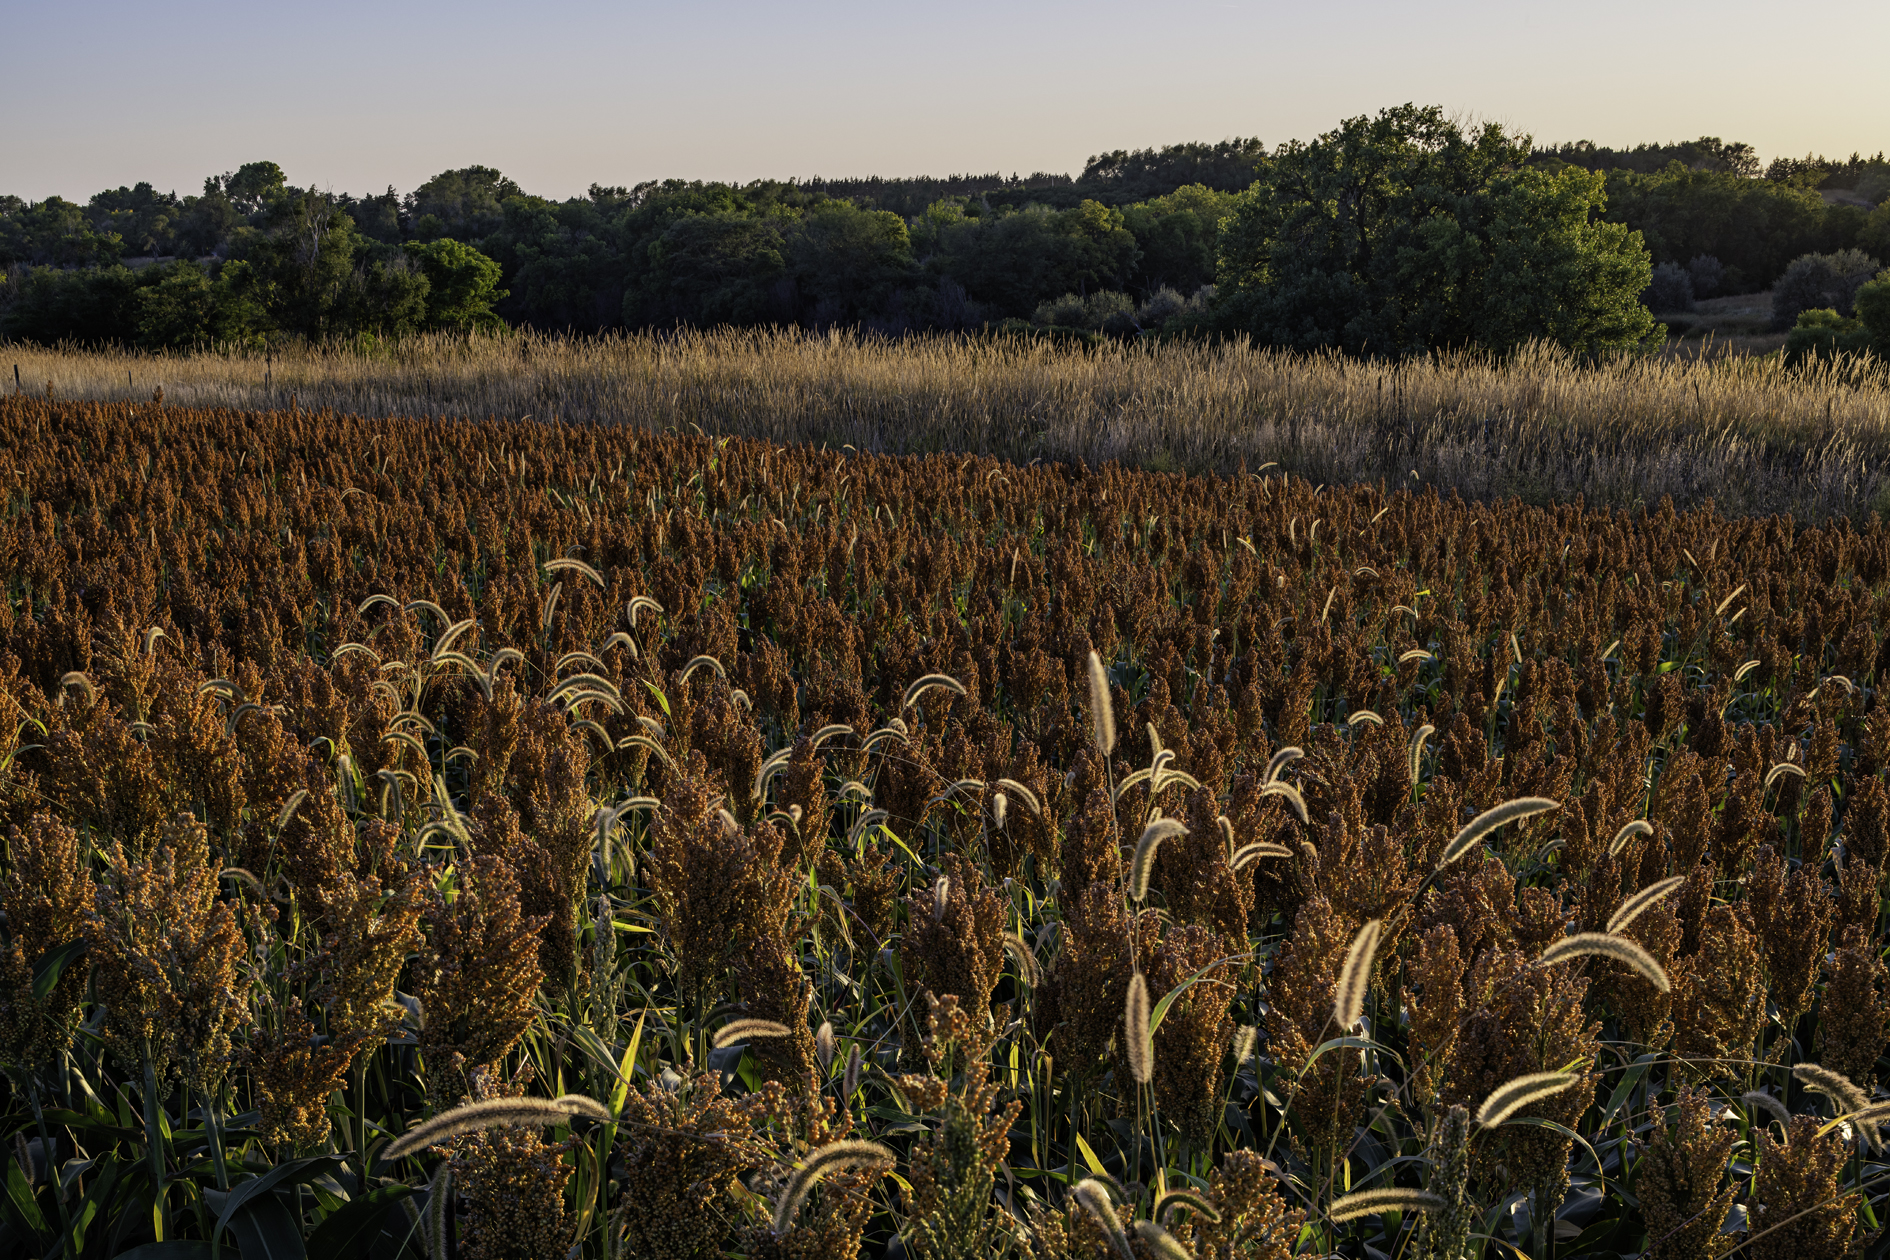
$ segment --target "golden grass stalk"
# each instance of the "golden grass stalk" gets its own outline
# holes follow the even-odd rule
[[[1768,1092],[1760,1091],[1748,1091],[1740,1095],[1740,1100],[1750,1117],[1755,1109],[1764,1112],[1773,1119],[1783,1128],[1789,1131],[1791,1116],[1789,1112],[1780,1100]]]
[[[1340,1030],[1348,1032],[1359,1024],[1370,985],[1370,980],[1383,925],[1382,920],[1373,919],[1367,922],[1360,928],[1349,949],[1335,988],[1334,1005],[1334,1019]]]
[[[1846,1076],[1819,1064],[1798,1064],[1792,1070],[1793,1074],[1808,1090],[1826,1094],[1837,1102],[1844,1113],[1856,1113],[1865,1111],[1870,1106],[1867,1094]]]
[[[1263,858],[1289,858],[1293,856],[1292,850],[1283,845],[1271,842],[1257,842],[1240,847],[1231,857],[1230,864],[1234,871],[1241,872]]]
[[[1070,1193],[1110,1239],[1121,1260],[1137,1260],[1112,1203],[1107,1186],[1100,1179],[1092,1177],[1080,1182]]]
[[[1005,952],[1013,959],[1017,966],[1019,979],[1029,988],[1037,988],[1042,980],[1040,967],[1029,945],[1016,932],[1006,932],[1003,939]]]
[[[1113,752],[1116,739],[1116,726],[1106,673],[1098,654],[1093,649],[1088,656],[1088,673],[1093,737],[1098,751],[1106,757]]]
[[[1426,724],[1419,727],[1414,734],[1410,743],[1408,755],[1411,781],[1415,784],[1419,781],[1422,754],[1426,741],[1435,731],[1435,726]]]
[[[1634,820],[1623,826],[1616,834],[1610,844],[1610,855],[1616,854],[1634,837],[1638,835],[1650,836],[1655,832],[1652,824],[1645,820]]]
[[[1350,714],[1347,719],[1347,725],[1354,728],[1362,724],[1369,724],[1379,726],[1385,725],[1384,720],[1377,712],[1367,709],[1360,709]]]
[[[923,676],[910,685],[904,694],[900,708],[901,713],[910,708],[926,691],[941,687],[951,691],[961,697],[967,696],[966,689],[959,681],[948,675],[935,673]]]
[[[577,573],[594,583],[600,590],[605,589],[607,584],[601,574],[591,566],[578,559],[567,557],[548,560],[541,566],[543,573],[550,574],[566,571]]]
[[[1303,797],[1296,787],[1282,780],[1277,779],[1264,784],[1261,790],[1261,795],[1275,795],[1284,799],[1303,826],[1309,824],[1309,812]]]
[[[1167,1224],[1176,1210],[1183,1209],[1190,1211],[1210,1222],[1219,1223],[1223,1215],[1213,1202],[1200,1192],[1186,1188],[1169,1189],[1152,1206],[1152,1213]]]
[[[1528,1074],[1514,1078],[1490,1093],[1477,1111],[1475,1119],[1479,1126],[1489,1128],[1501,1126],[1529,1105],[1579,1085],[1584,1078],[1573,1073],[1558,1071]]]
[[[854,733],[853,728],[846,724],[835,723],[823,726],[811,736],[810,741],[813,748],[818,749],[820,745],[828,739],[836,736],[845,735],[849,736]]]
[[[1137,902],[1146,900],[1154,862],[1161,843],[1168,838],[1188,834],[1188,828],[1177,819],[1159,818],[1147,824],[1136,845],[1131,866],[1131,894]]]
[[[1605,931],[1611,934],[1619,933],[1660,900],[1686,883],[1684,876],[1673,876],[1658,881],[1622,900],[1607,923]]]
[[[696,669],[707,666],[721,679],[726,680],[727,676],[725,667],[716,657],[706,654],[701,654],[688,661],[678,675],[678,684],[685,682]]]
[[[396,1160],[458,1137],[496,1127],[547,1127],[568,1122],[573,1117],[580,1116],[605,1122],[611,1119],[609,1112],[594,1100],[581,1095],[564,1095],[550,1100],[531,1098],[499,1098],[467,1103],[437,1115],[404,1135],[384,1151],[381,1158],[385,1161]]]
[[[828,1144],[809,1154],[784,1187],[772,1217],[772,1229],[777,1237],[786,1235],[806,1198],[816,1184],[830,1174],[849,1168],[871,1166],[890,1168],[897,1161],[894,1152],[877,1142],[854,1139],[846,1139]]]
[[[1134,1227],[1135,1233],[1149,1251],[1160,1260],[1194,1260],[1193,1254],[1162,1226],[1151,1220],[1136,1221]]]
[[[1305,756],[1304,750],[1296,746],[1286,746],[1277,750],[1270,759],[1263,775],[1263,784],[1270,784],[1278,780],[1279,776],[1288,765]]]
[[[816,1032],[815,1043],[816,1056],[824,1073],[829,1071],[836,1052],[836,1044],[834,1030],[830,1020],[825,1020]]]
[[[1237,1065],[1244,1064],[1253,1057],[1257,1044],[1259,1028],[1255,1025],[1237,1026],[1232,1038],[1231,1049]]]
[[[1626,964],[1663,993],[1671,990],[1670,980],[1661,965],[1642,946],[1628,938],[1608,933],[1575,933],[1555,941],[1542,952],[1537,961],[1544,966],[1565,962],[1581,956],[1604,956]]]
[[[1793,762],[1780,762],[1772,767],[1767,773],[1763,781],[1763,788],[1768,789],[1781,777],[1789,775],[1804,779],[1807,773],[1804,767]]]
[[[994,781],[995,786],[1023,803],[1033,816],[1042,817],[1042,806],[1034,792],[1024,784],[1009,778],[1000,778]]]
[[[219,879],[226,879],[238,883],[247,888],[258,897],[264,896],[264,888],[260,880],[251,871],[241,867],[228,867],[219,871]]]
[[[850,1099],[858,1089],[860,1081],[863,1061],[861,1048],[858,1042],[850,1044],[847,1064],[843,1074],[842,1091],[842,1099]]]
[[[1462,858],[1488,836],[1503,826],[1538,814],[1559,808],[1559,803],[1545,798],[1526,797],[1511,800],[1485,811],[1474,818],[1460,830],[1445,848],[1438,862],[1437,869],[1441,870]]]
[[[745,1018],[732,1021],[717,1031],[712,1038],[712,1047],[720,1049],[736,1042],[759,1038],[780,1038],[792,1036],[791,1030],[786,1026],[775,1021],[756,1018]]]
[[[1150,1027],[1150,1002],[1145,975],[1137,968],[1132,975],[1125,1003],[1124,1021],[1127,1052],[1132,1074],[1139,1084],[1148,1084],[1153,1073],[1153,1051]]]
[[[442,1162],[435,1171],[428,1190],[427,1235],[429,1257],[433,1260],[446,1260],[449,1254],[448,1223],[452,1215],[452,1177],[451,1162]]]
[[[1329,1219],[1337,1223],[1368,1215],[1394,1211],[1415,1211],[1420,1212],[1441,1211],[1447,1205],[1440,1196],[1422,1190],[1399,1188],[1385,1188],[1357,1192],[1343,1196],[1332,1203],[1325,1213]]]

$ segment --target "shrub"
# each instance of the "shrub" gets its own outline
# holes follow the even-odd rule
[[[1793,327],[1801,311],[1830,307],[1843,317],[1850,317],[1855,292],[1879,270],[1880,263],[1860,250],[1851,249],[1829,254],[1803,254],[1791,263],[1774,288],[1773,309],[1773,327],[1782,331]]]
[[[1134,302],[1125,292],[1102,290],[1085,296],[1068,293],[1059,298],[1039,304],[1032,316],[1032,323],[1037,325],[1076,328],[1092,331],[1125,332],[1134,330],[1133,316],[1136,309]]]
[[[1643,302],[1652,313],[1659,314],[1692,311],[1695,307],[1695,291],[1690,270],[1674,263],[1662,263],[1654,268],[1650,283],[1642,295]]]
[[[1702,254],[1694,257],[1687,265],[1687,271],[1692,284],[1694,297],[1701,298],[1711,297],[1718,292],[1725,278],[1725,267],[1715,255]]]

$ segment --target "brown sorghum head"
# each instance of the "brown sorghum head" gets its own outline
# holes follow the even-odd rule
[[[423,915],[428,938],[413,966],[423,1023],[419,1046],[427,1064],[429,1097],[435,1108],[456,1105],[468,1094],[467,1072],[496,1065],[531,1025],[541,978],[537,957],[537,932],[543,921],[522,917],[517,879],[501,858],[481,855],[461,870],[457,895],[450,903],[440,891],[431,892]]]
[[[941,899],[934,886],[922,888],[908,899],[905,930],[900,943],[908,983],[922,986],[937,995],[954,994],[974,1017],[988,1011],[990,999],[1004,968],[1004,935],[1007,905],[995,890],[985,887],[978,864],[954,852],[940,862],[948,889]]]
[[[1713,1121],[1708,1093],[1680,1085],[1676,1098],[1673,1129],[1657,1123],[1653,1140],[1640,1162],[1634,1182],[1648,1231],[1648,1256],[1654,1260],[1707,1260],[1729,1249],[1737,1239],[1719,1232],[1738,1189],[1724,1184],[1736,1132]]]
[[[1864,930],[1850,926],[1827,966],[1827,981],[1819,1010],[1817,1039],[1822,1063],[1869,1090],[1875,1079],[1877,1061],[1890,1041],[1890,974]]]
[[[1756,939],[1734,906],[1714,906],[1703,916],[1699,952],[1679,959],[1672,973],[1672,1017],[1675,1027],[1673,1049],[1693,1073],[1715,1074],[1722,1070],[1734,1070],[1751,1056],[1753,1044],[1765,1020],[1766,999],[1762,967]]]
[[[231,1033],[247,1014],[246,996],[239,990],[236,969],[244,945],[230,906],[217,898],[218,878],[204,827],[188,814],[178,814],[161,828],[151,854],[134,861],[120,845],[114,845],[87,929],[96,995],[107,1010],[106,1039],[115,1056],[129,1065],[149,1058],[161,1082],[179,1074],[194,1089],[205,1090],[221,1078],[231,1055]]]
[[[33,1068],[52,1062],[70,1041],[85,988],[87,969],[77,962],[68,965],[51,991],[43,997],[33,996],[34,968],[48,953],[82,939],[97,890],[78,833],[49,814],[37,814],[25,829],[12,828],[8,845],[9,870],[0,887],[0,913],[4,913],[8,934],[4,951],[0,951],[0,1060]]]
[[[1858,1194],[1840,1194],[1840,1178],[1849,1154],[1838,1134],[1818,1135],[1823,1123],[1817,1116],[1800,1114],[1793,1117],[1786,1142],[1777,1142],[1768,1128],[1759,1138],[1759,1165],[1753,1182],[1750,1226],[1753,1232],[1771,1230],[1752,1242],[1750,1248],[1755,1260],[1805,1260],[1809,1257],[1844,1256],[1855,1231]]]

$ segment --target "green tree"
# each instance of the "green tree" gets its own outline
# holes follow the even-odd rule
[[[1881,359],[1890,364],[1890,269],[1886,269],[1856,291],[1853,302],[1857,320],[1869,335],[1869,348]]]
[[[1468,343],[1504,350],[1531,338],[1548,338],[1586,353],[1630,346],[1649,338],[1654,322],[1638,301],[1652,268],[1638,235],[1594,219],[1604,203],[1602,178],[1571,167],[1552,174],[1523,168],[1530,142],[1490,123],[1467,133],[1436,108],[1408,105],[1349,120],[1311,143],[1284,145],[1222,223],[1215,323],[1271,345],[1399,354]]]
[[[894,292],[916,275],[906,223],[897,214],[860,208],[848,202],[829,201],[808,210],[794,221],[787,235],[787,264],[795,286],[789,296],[798,317],[812,324],[854,323],[870,319],[885,310]]]
[[[1136,288],[1149,295],[1166,286],[1186,295],[1215,279],[1219,222],[1233,207],[1234,195],[1194,183],[1166,195],[1124,207],[1124,225],[1135,238],[1141,254],[1136,271]]]
[[[83,207],[56,196],[34,204],[10,197],[0,207],[0,266],[20,264],[68,267],[89,267],[115,263],[123,254],[124,242],[117,232],[96,230]]]
[[[1035,206],[1016,213],[982,214],[945,227],[938,233],[936,251],[928,262],[928,268],[960,285],[972,299],[1001,316],[1026,318],[1042,303],[1069,293],[1083,294],[1100,289],[1125,289],[1142,253],[1134,236],[1126,229],[1123,212],[1086,199],[1073,209],[1057,211]]]
[[[472,247],[450,238],[408,247],[427,283],[423,296],[426,321],[429,327],[459,330],[488,329],[502,326],[502,322],[492,309],[494,303],[507,295],[498,287],[501,276],[500,265]]]
[[[424,183],[407,198],[406,211],[414,226],[415,235],[427,240],[437,236],[449,236],[463,240],[476,240],[499,227],[503,219],[505,200],[523,195],[520,187],[496,169],[475,165],[443,172]],[[425,232],[420,228],[421,221],[430,217],[436,226]]]
[[[131,296],[130,321],[137,345],[147,349],[169,349],[245,340],[255,335],[264,315],[253,298],[248,263],[234,262],[221,265],[214,277],[195,263],[182,261],[148,268],[138,274],[138,286]]]

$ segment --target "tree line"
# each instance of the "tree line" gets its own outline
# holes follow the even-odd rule
[[[604,187],[562,201],[530,195],[500,172],[480,165],[443,172],[411,192],[355,196],[294,187],[277,164],[262,161],[206,180],[201,195],[162,194],[146,184],[98,193],[86,203],[0,197],[0,336],[39,341],[112,341],[154,348],[272,339],[389,339],[422,329],[518,326],[580,331],[718,325],[856,326],[895,334],[916,329],[1041,328],[1082,336],[1191,332],[1245,334],[1274,345],[1396,354],[1455,344],[1504,348],[1539,337],[1591,352],[1646,342],[1658,329],[1646,307],[1657,266],[1685,269],[1691,294],[1764,290],[1802,256],[1853,251],[1890,259],[1890,166],[1881,158],[1760,163],[1750,147],[1714,139],[1613,151],[1585,143],[1544,148],[1498,125],[1461,125],[1436,108],[1405,106],[1350,120],[1311,141],[1268,146],[1255,137],[1098,155],[1077,174],[709,183],[673,180]]]

